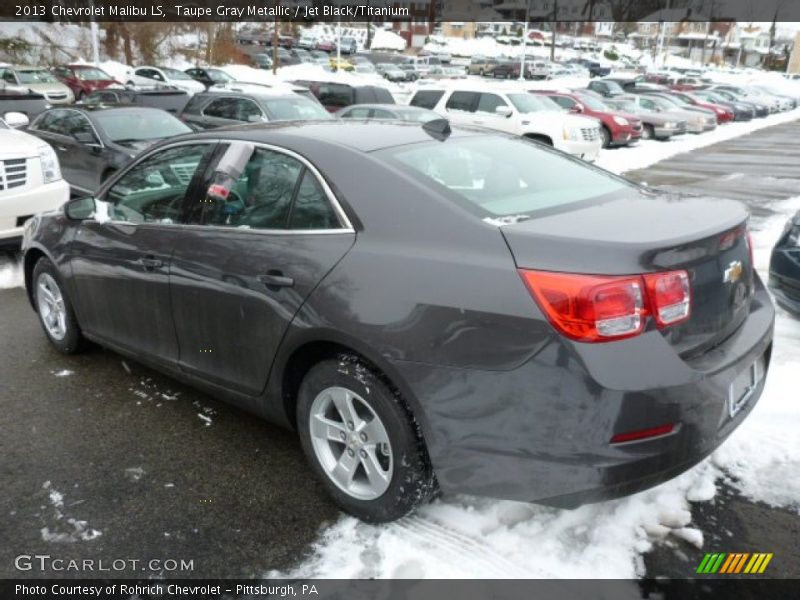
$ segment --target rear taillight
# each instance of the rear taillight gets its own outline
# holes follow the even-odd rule
[[[643,331],[648,316],[653,316],[659,329],[683,321],[689,317],[691,306],[689,279],[686,271],[680,271],[630,276],[601,276],[539,271],[520,269],[519,273],[530,292],[552,325],[566,337],[583,342],[602,342],[622,339],[638,335]]]
[[[644,274],[643,278],[647,289],[651,312],[659,328],[675,324],[688,319],[690,313],[691,299],[689,279],[687,271],[674,271],[665,273]]]

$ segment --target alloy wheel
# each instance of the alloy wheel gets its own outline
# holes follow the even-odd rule
[[[37,281],[36,296],[40,317],[46,329],[50,336],[57,340],[62,340],[66,336],[67,330],[66,320],[67,314],[63,296],[59,287],[54,278],[49,273],[41,273]]]
[[[386,428],[374,410],[360,395],[343,387],[330,387],[321,391],[313,401],[309,416],[309,431],[314,452],[319,463],[330,480],[345,493],[358,500],[373,500],[385,493],[391,483],[394,467],[392,448]]]

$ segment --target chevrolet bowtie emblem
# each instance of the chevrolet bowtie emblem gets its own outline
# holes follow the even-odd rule
[[[732,261],[724,272],[723,279],[724,283],[734,283],[740,279],[743,273],[743,267],[741,261]]]

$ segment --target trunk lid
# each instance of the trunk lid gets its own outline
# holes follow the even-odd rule
[[[626,275],[684,269],[690,275],[692,300],[690,319],[661,331],[682,356],[687,357],[701,353],[721,342],[740,326],[747,316],[753,289],[754,274],[745,227],[749,213],[738,202],[708,198],[634,192],[629,195],[568,209],[500,227],[518,268],[597,275]]]

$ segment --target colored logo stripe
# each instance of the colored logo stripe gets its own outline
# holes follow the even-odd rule
[[[702,574],[736,574],[740,573],[751,574],[760,574],[764,572],[773,555],[772,553],[756,553],[752,554],[748,553],[706,553],[696,572]]]

